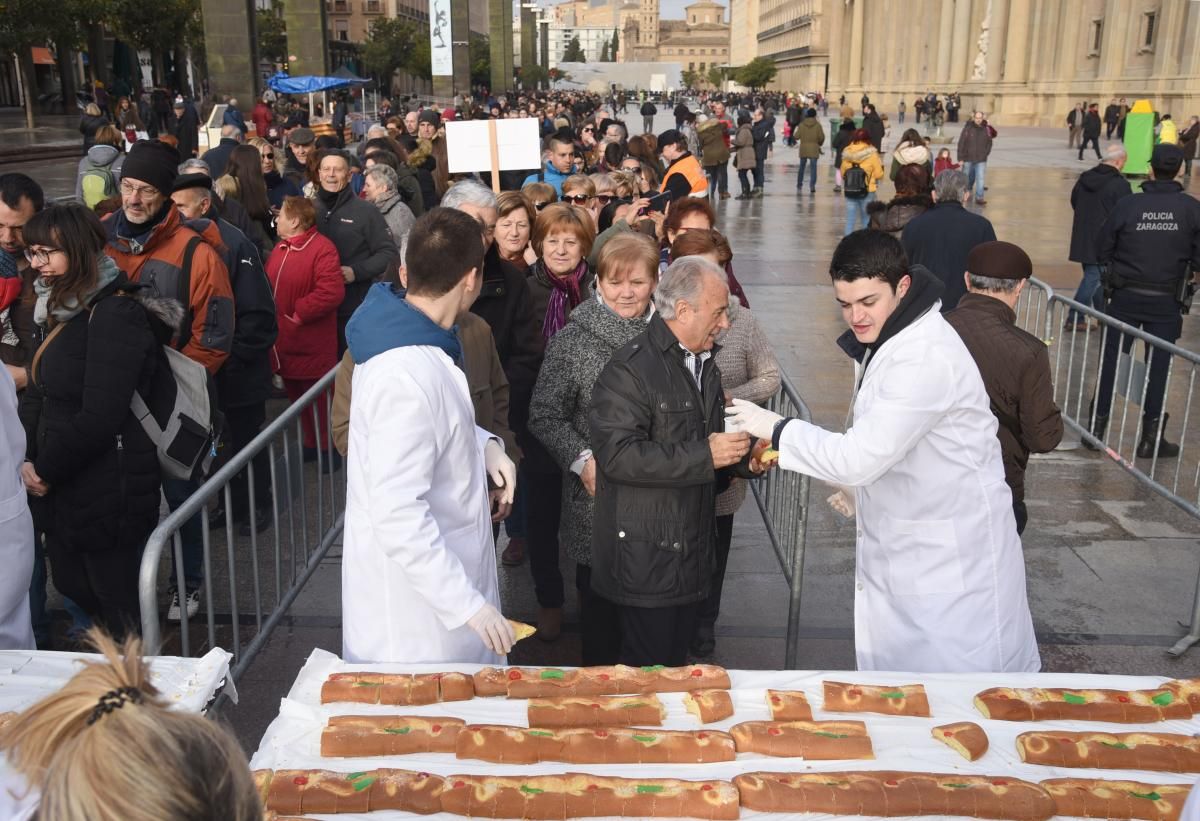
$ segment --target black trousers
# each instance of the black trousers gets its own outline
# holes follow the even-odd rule
[[[1028,521],[1028,514],[1026,504],[1022,501],[1014,501],[1013,506],[1018,535],[1022,535]]]
[[[141,560],[145,542],[156,524],[155,520],[146,520],[140,538],[132,533],[127,545],[115,550],[80,552],[65,549],[52,534],[48,534],[46,544],[53,582],[59,592],[73,601],[98,624],[108,630],[119,643],[129,633],[140,634],[140,611],[138,587]]]
[[[1134,341],[1134,337],[1110,331],[1105,338],[1099,382],[1095,405],[1097,416],[1109,416],[1115,385],[1118,355],[1118,338],[1121,352],[1128,353]],[[1155,348],[1151,354],[1148,382],[1142,404],[1144,422],[1157,421],[1162,409],[1171,355],[1164,350]],[[1165,341],[1174,343],[1180,337],[1182,322],[1181,314],[1165,315],[1159,321],[1149,321],[1123,312],[1120,307],[1110,302],[1105,312],[1113,318],[1125,322]]]
[[[697,615],[697,626],[712,627],[718,618],[724,580],[731,544],[734,515],[730,514],[715,518],[717,535],[716,552],[716,565],[710,594],[700,605]]]
[[[1106,139],[1111,139],[1114,131],[1116,128],[1117,124],[1114,120],[1113,122],[1106,122]]]
[[[681,666],[686,664],[688,650],[693,634],[700,602],[690,604],[656,608],[648,608],[620,605],[621,635],[620,663],[632,666],[647,666],[652,665]]]
[[[562,608],[564,600],[563,578],[559,566],[559,527],[561,515],[561,495],[562,477],[560,472],[537,472],[531,470],[523,472],[526,488],[526,544],[537,600],[541,608]]]
[[[621,637],[621,625],[619,608],[614,603],[592,590],[590,585],[591,569],[588,565],[576,564],[575,584],[579,594],[582,649],[582,662],[583,666],[614,665],[620,661]]]
[[[1098,144],[1098,137],[1094,136],[1084,136],[1080,145],[1079,154],[1079,159],[1083,159],[1083,153],[1086,149],[1089,143],[1091,144],[1096,153],[1097,159],[1103,159]]]
[[[261,430],[265,419],[265,401],[250,405],[225,409],[225,439],[228,450],[227,458],[232,458],[251,442]],[[270,505],[270,467],[268,454],[266,449],[252,460],[254,471],[254,499],[256,510],[268,509]],[[248,470],[242,470],[231,482],[231,493],[235,518],[241,519],[250,512],[247,488]]]

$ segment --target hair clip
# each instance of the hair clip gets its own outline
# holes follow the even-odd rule
[[[136,704],[141,704],[143,700],[142,692],[137,687],[125,687],[109,691],[101,696],[87,721],[88,726],[92,725],[102,717],[116,709],[120,709],[129,700]]]

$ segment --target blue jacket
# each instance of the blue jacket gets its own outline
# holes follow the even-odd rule
[[[456,333],[457,326],[447,330],[437,325],[423,313],[407,303],[404,292],[387,283],[376,283],[368,291],[366,297],[349,321],[346,328],[347,345],[355,364],[362,364],[377,355],[398,347],[411,346],[432,346],[440,348],[458,364],[462,361],[461,345]]]
[[[546,161],[542,174],[543,179],[539,180],[539,176],[537,173],[529,175],[522,184],[522,187],[531,183],[542,181],[551,184],[554,188],[558,196],[562,197],[562,184],[571,175],[561,173],[553,166],[551,162]]]

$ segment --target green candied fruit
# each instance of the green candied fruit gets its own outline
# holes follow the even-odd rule
[[[656,736],[648,735],[638,735],[636,734],[632,736],[633,740],[644,743],[650,743],[656,741]]]
[[[1144,793],[1131,792],[1129,793],[1132,797],[1155,801],[1161,800],[1161,795],[1156,792]]]
[[[1159,706],[1166,706],[1170,704],[1174,701],[1174,695],[1171,691],[1166,691],[1153,696],[1151,700],[1153,703]]]
[[[564,671],[555,669],[550,670],[543,670],[540,675],[541,680],[559,679],[558,680],[564,679]]]
[[[1064,701],[1071,704],[1086,704],[1087,702],[1085,698],[1081,696],[1070,693],[1065,693],[1063,696]]]
[[[350,776],[351,783],[356,792],[361,792],[367,789],[373,785],[377,779],[375,776],[368,776],[364,773],[357,773]]]
[[[522,793],[534,795],[538,794],[542,794],[544,790],[527,786],[528,785],[523,785],[519,788]]]
[[[967,784],[957,783],[948,783],[943,786],[958,789],[967,789],[971,786]]]
[[[658,664],[656,665],[642,666],[640,669],[644,672],[656,672],[665,669],[665,665]]]
[[[1118,749],[1131,749],[1128,745],[1118,742],[1110,742],[1100,741],[1101,744],[1107,747]]]
[[[664,787],[660,785],[638,785],[636,788],[636,792],[642,794],[646,794],[661,793],[664,789]]]
[[[817,736],[837,739],[848,738],[849,736],[845,734],[840,734],[823,731],[814,731],[813,734]]]
[[[380,682],[355,682],[353,686],[358,687],[382,687],[384,683]]]
[[[901,691],[892,691],[890,692],[886,692],[881,694],[883,698],[894,699],[901,699],[905,697],[905,694]]]
[[[554,733],[553,732],[538,730],[529,730],[528,735],[540,737],[553,737]]]
[[[385,732],[389,734],[393,734],[402,735],[409,733],[411,731],[411,727],[407,726],[402,727],[390,728],[385,728]]]

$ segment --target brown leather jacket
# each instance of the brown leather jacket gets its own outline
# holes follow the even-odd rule
[[[946,313],[945,318],[959,334],[979,368],[993,411],[999,420],[998,435],[1001,445],[1006,478],[1016,503],[1024,500],[1024,475],[1030,453],[1050,452],[1060,441],[1063,434],[1063,424],[1059,409],[1054,402],[1047,348],[1043,341],[1015,326],[1015,312],[1001,301],[985,294],[968,293],[960,299],[956,308]]]
[[[491,329],[487,322],[474,314],[466,313],[458,318],[459,336],[463,350],[464,369],[471,395],[476,424],[503,440],[506,454],[515,461],[519,461],[521,455],[508,424],[509,384],[500,363]],[[351,388],[354,363],[348,350],[340,362],[336,376],[332,409],[332,432],[334,445],[343,456],[347,454],[350,416]]]

